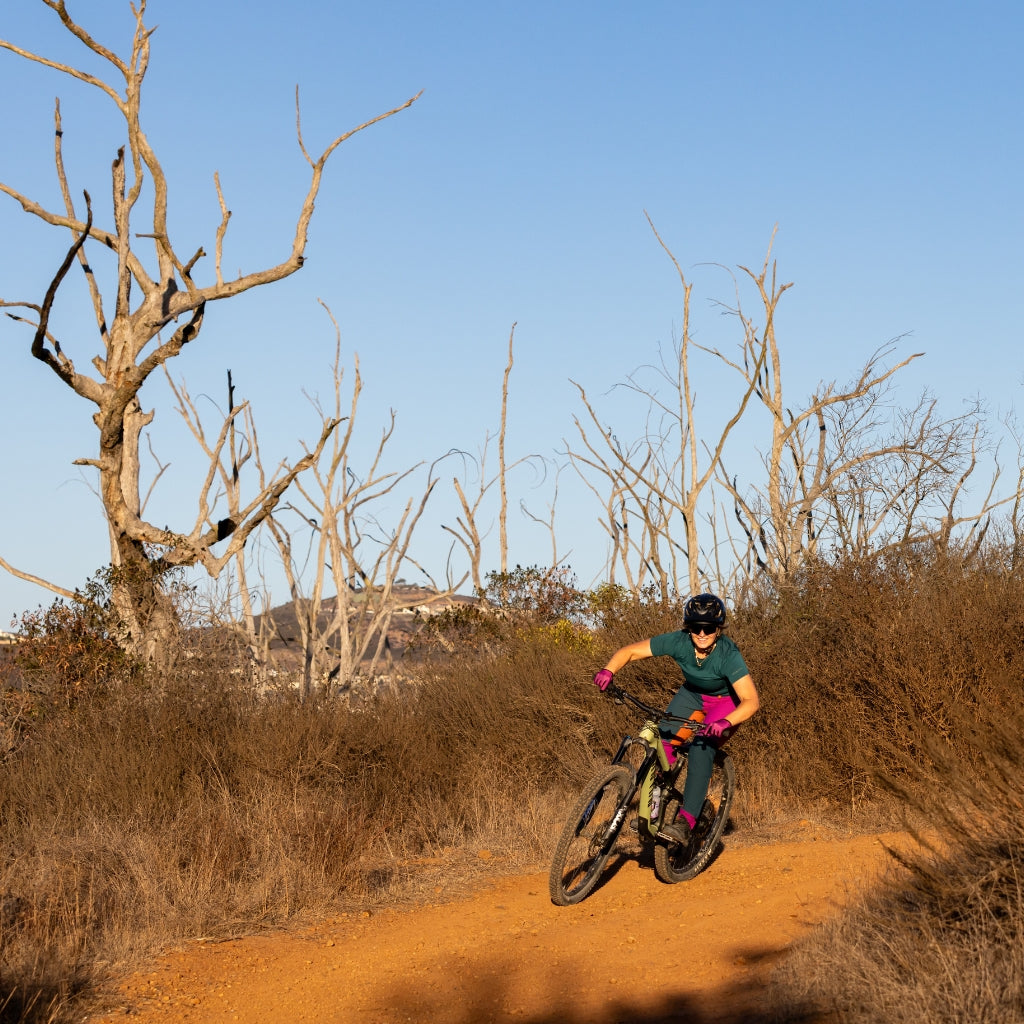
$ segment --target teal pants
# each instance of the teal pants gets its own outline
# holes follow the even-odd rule
[[[700,736],[695,737],[689,746],[688,763],[682,801],[683,810],[695,820],[699,815],[707,793],[717,749],[725,743],[734,730],[730,731],[718,740]],[[687,719],[694,711],[704,710],[707,722],[718,720],[731,712],[738,705],[730,695],[712,696],[699,694],[684,687],[679,690],[672,699],[667,709],[669,714]],[[678,722],[662,720],[660,727],[663,735],[674,735],[680,726]]]

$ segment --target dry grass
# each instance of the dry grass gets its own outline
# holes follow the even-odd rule
[[[1024,715],[958,714],[954,709],[950,714],[967,755],[962,756],[918,725],[910,727],[917,751],[892,789],[913,821],[928,823],[915,851],[895,857],[886,880],[846,913],[830,922],[805,941],[779,974],[776,1001],[783,1021],[788,1006],[807,999],[831,1011],[831,1019],[844,1024],[918,1024],[971,1024],[975,1022],[1018,1024],[1024,1020],[1024,770],[1020,746]]]
[[[526,579],[505,580],[505,617],[486,621],[465,610],[439,626],[444,634],[418,651],[421,680],[409,694],[354,709],[336,700],[303,703],[288,695],[254,700],[215,659],[183,662],[187,669],[153,687],[129,665],[99,677],[93,660],[83,678],[65,658],[57,677],[29,664],[25,688],[5,692],[6,741],[0,753],[0,1022],[64,1021],[105,966],[128,961],[187,937],[241,933],[379,901],[414,898],[442,875],[452,885],[473,883],[484,847],[512,866],[546,862],[569,794],[608,756],[634,719],[588,686],[589,677],[617,645],[674,627],[679,610],[614,594],[544,593],[544,602],[506,600]],[[1020,813],[1024,776],[1017,759],[1021,722],[1013,717],[1024,667],[1024,584],[994,557],[987,561],[880,562],[814,569],[788,592],[747,600],[731,626],[762,692],[764,710],[733,745],[741,774],[735,821],[738,830],[772,829],[804,815],[848,827],[890,827],[903,817],[939,830],[942,851],[916,855],[867,903],[822,931],[779,990],[794,1006],[806,997],[796,978],[849,1020],[1016,1020],[1009,1008],[1020,995],[1022,918],[1016,872],[1024,843]],[[654,704],[675,689],[675,667],[659,658],[630,668],[621,681]]]

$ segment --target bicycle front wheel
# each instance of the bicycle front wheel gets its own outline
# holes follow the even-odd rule
[[[655,872],[663,882],[674,883],[690,880],[706,867],[715,853],[727,823],[736,787],[736,774],[734,765],[727,752],[717,751],[715,758],[707,796],[689,843],[658,843],[655,849]],[[681,800],[677,792],[666,802],[664,822],[674,822],[681,807]],[[677,790],[681,793],[683,778],[677,781]]]
[[[574,806],[557,844],[549,875],[549,892],[553,903],[560,906],[573,905],[585,899],[597,885],[603,868],[612,850],[628,809],[626,805],[632,786],[632,773],[621,765],[612,765],[592,780],[584,794]]]

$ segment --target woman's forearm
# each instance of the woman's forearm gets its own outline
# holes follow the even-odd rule
[[[733,684],[734,691],[739,699],[739,703],[726,717],[731,724],[737,725],[751,718],[759,709],[760,704],[758,694],[751,677],[747,675]]]

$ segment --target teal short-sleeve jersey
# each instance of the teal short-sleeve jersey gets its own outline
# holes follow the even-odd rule
[[[682,671],[687,688],[701,694],[716,696],[729,694],[731,685],[750,673],[737,645],[728,636],[719,636],[714,648],[702,664],[698,666],[693,644],[688,633],[679,631],[654,636],[650,642],[652,654],[658,656],[671,656]]]

